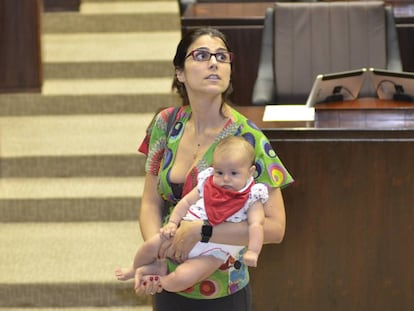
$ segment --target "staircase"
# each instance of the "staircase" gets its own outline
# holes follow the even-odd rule
[[[42,94],[0,94],[0,310],[28,311],[65,309],[70,310],[151,310],[149,297],[136,297],[132,290],[132,282],[120,282],[115,279],[113,271],[118,266],[130,266],[136,249],[142,241],[139,229],[138,216],[144,176],[144,158],[136,150],[154,113],[158,108],[177,104],[176,97],[170,93],[173,70],[171,62],[180,36],[178,5],[176,0],[152,1],[82,0],[80,12],[43,14],[42,25],[43,67],[44,81]]]

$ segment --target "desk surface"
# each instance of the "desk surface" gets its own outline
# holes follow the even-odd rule
[[[262,25],[265,11],[269,7],[273,6],[272,2],[251,2],[249,3],[195,3],[188,6],[182,17],[182,21],[185,25],[188,19],[208,19],[217,21],[221,19],[226,20],[232,19],[233,21],[239,19],[244,21],[249,20],[249,24],[255,24]],[[407,19],[414,18],[414,4],[412,0],[407,1],[403,1],[386,1],[387,4],[391,4],[394,9],[394,14],[397,19],[409,22]]]
[[[291,122],[277,121],[263,121],[264,106],[239,106],[235,108],[253,121],[259,127],[263,130],[270,139],[282,138],[287,139],[303,137],[312,138],[330,138],[334,139],[345,138],[391,138],[414,139],[414,103],[399,102],[393,101],[384,101],[373,98],[363,98],[352,101],[324,104],[318,104],[315,108],[315,121],[297,121]]]

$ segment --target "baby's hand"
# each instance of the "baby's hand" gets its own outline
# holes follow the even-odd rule
[[[257,267],[258,255],[258,254],[250,250],[246,250],[248,251],[243,255],[243,259],[246,265],[249,266],[253,267]]]
[[[168,222],[164,227],[159,230],[161,230],[161,234],[164,238],[168,239],[174,236],[177,229],[177,224],[176,224],[173,222]]]

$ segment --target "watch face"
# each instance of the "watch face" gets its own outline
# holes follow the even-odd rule
[[[211,225],[209,224],[205,224],[202,226],[201,233],[201,242],[205,243],[209,242],[209,240],[212,235],[212,231],[213,229]]]
[[[211,237],[212,233],[212,226],[210,225],[203,225],[202,228],[202,235],[207,237]]]

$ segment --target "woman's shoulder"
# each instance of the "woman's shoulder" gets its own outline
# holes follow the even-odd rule
[[[260,132],[262,132],[261,131],[258,126],[235,108],[234,107],[230,107],[230,110],[233,122],[237,123],[241,125],[242,125],[242,132],[248,132],[252,130],[252,129],[257,130]]]
[[[172,114],[177,113],[182,109],[182,107],[178,107],[172,106],[171,107],[167,107],[161,108],[156,112],[156,118],[160,119],[165,122],[167,121]]]
[[[172,124],[179,120],[183,120],[184,118],[188,118],[189,113],[188,111],[188,107],[184,106],[170,106],[172,107],[167,107],[161,108],[157,111],[153,119],[152,124],[155,124],[158,129],[165,130],[169,128]]]

